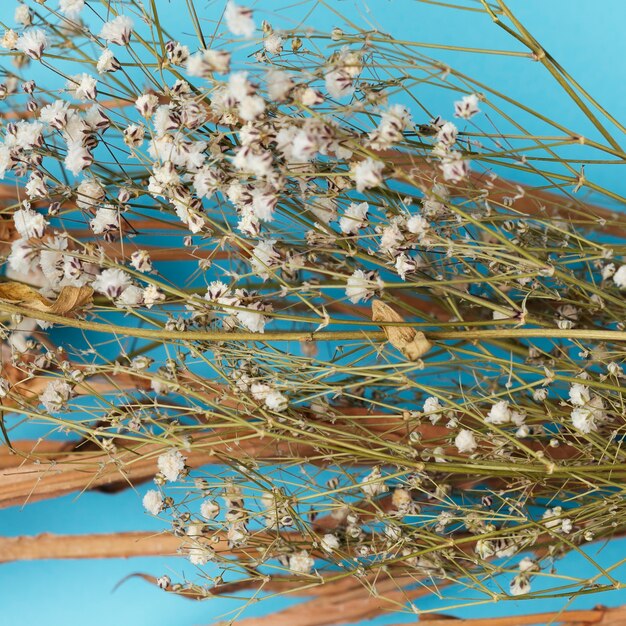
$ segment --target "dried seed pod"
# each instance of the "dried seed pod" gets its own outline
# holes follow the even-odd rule
[[[389,342],[405,356],[408,360],[417,361],[432,348],[432,344],[426,337],[423,332],[408,327],[394,326],[382,326]],[[372,320],[376,322],[397,322],[401,323],[405,321],[395,310],[381,300],[374,300],[372,303]]]

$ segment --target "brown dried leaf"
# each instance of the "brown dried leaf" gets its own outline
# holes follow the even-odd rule
[[[11,282],[0,283],[0,300],[14,304],[21,304],[33,310],[61,315],[65,315],[82,307],[91,302],[93,291],[90,287],[84,287],[67,286],[63,287],[56,300],[52,301],[42,295],[35,289],[22,283],[10,281]]]
[[[432,348],[432,344],[421,331],[417,331],[413,328],[400,326],[381,326],[391,344],[397,349],[408,359],[412,361],[418,360]],[[372,303],[372,320],[376,322],[396,322],[401,323],[405,321],[395,310],[381,300],[374,300]]]

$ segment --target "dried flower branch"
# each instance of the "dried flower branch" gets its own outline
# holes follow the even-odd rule
[[[595,563],[583,546],[624,534],[624,411],[626,218],[600,205],[624,206],[625,199],[596,183],[589,164],[622,165],[625,127],[576,83],[527,31],[503,0],[475,6],[525,49],[510,52],[442,45],[441,50],[512,56],[520,62],[538,61],[596,133],[591,138],[423,53],[438,45],[401,41],[351,25],[328,33],[270,25],[248,7],[228,1],[221,22],[200,21],[192,0],[185,4],[191,28],[163,27],[153,2],[130,0],[124,3],[22,3],[16,28],[7,28],[1,43],[10,62],[0,85],[0,180],[0,245],[1,401],[0,507],[96,488],[112,491],[153,480],[142,502],[147,512],[163,520],[199,574],[199,579],[158,585],[196,598],[239,591],[313,594],[316,611],[295,607],[272,617],[272,624],[324,624],[369,618],[391,608],[414,614],[416,598],[457,583],[492,601],[519,597],[558,597],[624,587],[613,570]],[[417,84],[447,94],[449,118],[424,116],[433,106],[413,98]],[[589,578],[558,570],[560,556],[578,550],[596,572]],[[41,425],[41,440],[28,443],[19,432],[23,422]],[[59,543],[50,537],[32,541],[53,551]],[[46,80],[28,79],[32,64],[38,64]],[[95,554],[103,538],[84,539]],[[543,134],[526,130],[530,119]],[[62,445],[45,438],[65,435]]]

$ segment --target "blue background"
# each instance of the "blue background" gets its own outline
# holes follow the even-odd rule
[[[29,562],[0,565],[0,623],[107,626],[111,624],[143,626],[212,624],[236,605],[223,599],[195,602],[165,594],[138,579],[131,579],[113,592],[114,585],[132,571],[160,575],[168,572],[174,580],[191,567],[183,559],[149,558],[151,559]],[[626,12],[625,0],[510,0],[510,6],[535,37],[607,108],[620,119],[626,102],[626,40],[623,35]],[[334,8],[364,28],[371,25],[406,40],[514,50],[521,48],[484,15],[453,11],[408,0],[331,1]],[[162,524],[142,512],[141,497],[146,488],[113,495],[87,493],[0,511],[0,535],[26,535],[44,532],[63,533],[111,532],[129,530],[162,530]],[[542,66],[527,59],[434,51],[430,52],[468,74],[540,110],[583,134],[590,132],[585,118],[554,85]],[[277,27],[305,15],[314,7],[306,22],[321,31],[342,25],[340,17],[313,2],[292,3],[276,0],[253,3],[257,25],[265,17]],[[469,607],[449,612],[464,617],[559,609],[569,604],[566,599],[539,602],[510,602]],[[623,167],[594,167],[587,172],[594,180],[620,194],[626,193]],[[156,0],[162,21],[175,31],[184,27],[176,21],[186,14],[183,0]],[[577,598],[570,606],[589,608],[599,603],[613,606],[626,602],[625,591]],[[590,548],[597,562],[609,564],[626,551],[625,540]],[[448,93],[435,94],[429,108],[451,119],[453,107]],[[223,10],[223,2],[195,1],[203,16],[215,20]],[[294,600],[282,600],[257,604],[246,611],[245,616],[268,613]],[[570,555],[565,562],[579,576],[588,566],[581,555]],[[0,22],[12,23],[13,3],[1,1]],[[409,615],[389,615],[376,621],[381,624],[409,621]],[[437,607],[435,598],[419,600],[420,608]],[[626,572],[618,573],[617,578],[626,581]],[[283,11],[280,6],[294,4],[293,8]]]

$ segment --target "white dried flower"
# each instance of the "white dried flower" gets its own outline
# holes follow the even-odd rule
[[[252,17],[252,9],[235,4],[232,0],[228,0],[224,13],[224,17],[227,27],[232,34],[238,36],[242,36],[246,38],[251,38],[254,34],[256,26]]]
[[[402,139],[404,130],[410,127],[411,123],[411,117],[407,108],[402,105],[397,104],[392,106],[387,110],[382,112],[380,121],[376,129],[369,134],[369,139],[370,145],[373,149],[378,150],[387,149]]]
[[[127,287],[131,286],[131,279],[129,275],[122,270],[114,268],[110,268],[105,270],[95,278],[92,284],[93,289],[113,299],[119,297]]]
[[[380,278],[376,272],[368,272],[358,269],[348,278],[345,294],[354,305],[360,301],[366,301],[375,295],[376,292],[384,289],[384,283]]]
[[[105,190],[97,180],[89,178],[86,178],[81,181],[76,190],[76,203],[79,209],[88,210],[95,208],[105,198],[106,194]]]
[[[288,72],[271,68],[268,72],[266,76],[268,95],[271,100],[281,102],[287,99],[294,86],[294,82],[289,73]]]
[[[369,206],[367,202],[363,202],[358,204],[354,203],[350,203],[350,204],[339,221],[339,226],[342,232],[346,234],[355,234],[360,229],[367,225],[366,217],[369,209]]]
[[[130,17],[123,15],[118,15],[113,19],[105,23],[102,28],[99,36],[106,40],[109,43],[120,45],[128,46],[133,29],[133,22]]]
[[[339,68],[326,73],[325,82],[326,89],[331,96],[338,99],[352,95],[354,91],[353,79],[346,70]]]
[[[620,289],[626,289],[626,265],[621,265],[613,275],[613,280],[616,286]]]
[[[288,408],[288,401],[287,397],[280,392],[272,389],[267,394],[264,400],[265,404],[269,410],[277,412],[282,412]]]
[[[19,50],[31,58],[37,60],[41,58],[44,51],[48,44],[48,40],[45,32],[40,29],[33,29],[26,31],[19,37],[15,43],[15,48]]]
[[[219,504],[213,500],[204,500],[201,505],[200,512],[203,517],[208,520],[213,520],[219,514],[220,508]]]
[[[135,101],[135,107],[143,117],[147,118],[151,118],[154,114],[156,110],[159,105],[159,99],[157,95],[149,93],[139,96]]]
[[[369,157],[354,166],[353,169],[353,175],[356,185],[357,191],[361,193],[367,189],[373,188],[381,185],[383,181],[382,173],[384,168],[384,162],[380,161],[376,161]]]
[[[477,94],[471,94],[462,98],[461,100],[454,103],[455,112],[455,116],[465,119],[469,119],[479,112],[478,103],[479,100]]]
[[[438,398],[430,396],[426,398],[424,402],[423,409],[424,414],[427,416],[433,425],[435,424],[441,419],[444,408],[441,404]]]
[[[277,55],[281,53],[283,48],[283,38],[279,35],[273,32],[264,39],[264,46],[265,50],[271,54]]]
[[[18,33],[11,29],[9,29],[4,32],[4,34],[0,42],[0,47],[5,48],[3,49],[13,50],[17,48],[17,42],[19,41],[19,37]]]
[[[463,157],[461,153],[457,151],[453,151],[446,154],[443,158],[440,166],[445,180],[453,182],[459,182],[466,178],[469,173],[469,162],[465,159]]]
[[[100,75],[108,72],[114,72],[120,69],[121,65],[114,55],[114,53],[108,48],[104,48],[101,54],[98,59],[96,66],[97,71]]]
[[[158,469],[168,482],[176,482],[185,468],[186,459],[177,449],[172,449],[158,456],[157,464]]]
[[[103,234],[119,228],[119,216],[116,209],[108,208],[99,208],[96,212],[95,217],[90,222],[90,226],[94,234]]]
[[[584,434],[589,434],[590,432],[598,430],[598,425],[606,420],[606,415],[602,398],[598,396],[593,396],[585,405],[574,408],[571,414],[572,424],[574,428]]]
[[[29,238],[41,238],[44,234],[47,223],[43,215],[29,208],[24,208],[16,211],[13,216],[14,224],[16,229],[21,237],[28,239]]]
[[[74,97],[81,101],[95,100],[97,95],[97,79],[91,75],[86,73],[82,73],[71,77],[66,83],[66,87]]]
[[[525,595],[531,591],[531,587],[528,575],[522,573],[514,577],[510,584],[510,593],[514,596]]]
[[[538,571],[539,567],[536,561],[529,557],[525,557],[519,562],[518,567],[521,572],[529,572]]]
[[[243,310],[236,311],[235,316],[243,326],[252,332],[264,333],[265,326],[268,318],[263,314],[264,308],[260,303],[253,303]]]
[[[398,275],[402,280],[406,280],[406,276],[408,272],[412,272],[416,270],[418,266],[417,262],[409,257],[404,253],[402,253],[397,256],[395,263],[395,268]]]
[[[458,434],[455,439],[455,445],[460,453],[471,453],[475,451],[477,447],[477,444],[473,433],[466,429],[462,429]]]
[[[456,142],[458,134],[458,130],[455,124],[451,122],[445,122],[439,129],[436,138],[437,142],[444,145],[448,147],[452,146]]]
[[[75,176],[79,174],[93,163],[93,155],[80,141],[68,143],[66,156],[64,160],[64,167]]]
[[[366,496],[372,498],[388,491],[388,488],[381,473],[380,468],[374,467],[371,472],[360,481],[360,487]]]
[[[324,535],[320,541],[320,545],[323,550],[329,553],[340,548],[340,543],[336,535],[329,533]]]
[[[416,235],[422,237],[429,231],[430,227],[430,223],[422,216],[418,214],[413,214],[407,221],[406,225],[409,232]]]
[[[213,73],[225,74],[229,72],[231,55],[227,51],[207,50],[199,51],[189,57],[186,63],[186,67],[187,73],[191,76],[206,78],[210,78]]]
[[[71,385],[65,381],[56,379],[49,382],[39,398],[40,401],[48,412],[53,413],[58,413],[63,410],[66,405],[67,401],[71,398],[73,389]]]
[[[309,574],[312,570],[315,564],[314,560],[305,549],[289,556],[289,568],[293,573],[302,574]]]
[[[142,502],[145,509],[151,514],[156,516],[162,511],[164,503],[162,495],[159,491],[155,490],[148,490],[144,496]]]
[[[280,254],[275,250],[274,246],[276,240],[260,241],[253,250],[250,262],[252,268],[256,275],[265,280],[269,278],[272,272],[272,268],[276,267],[280,259]]]
[[[78,18],[85,4],[84,0],[59,0],[59,10],[66,18],[70,19],[74,19]]]
[[[505,400],[501,400],[492,406],[485,420],[485,422],[498,425],[510,422],[512,417],[512,412],[509,407],[509,403]]]
[[[580,383],[573,383],[570,388],[569,393],[570,402],[576,406],[584,406],[590,401],[591,395],[588,387]]]
[[[152,263],[149,252],[146,250],[135,250],[131,255],[131,265],[138,271],[142,273],[150,272],[153,268]]]

